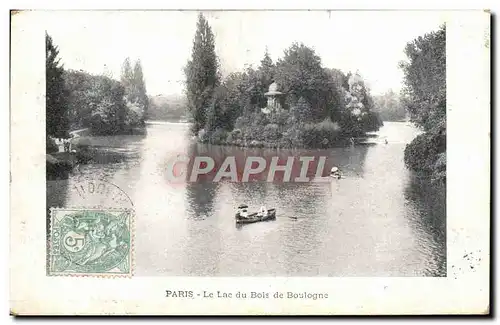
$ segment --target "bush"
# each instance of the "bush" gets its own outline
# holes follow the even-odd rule
[[[251,124],[255,126],[259,126],[261,127],[266,125],[269,123],[269,119],[267,115],[260,111],[254,113],[250,116],[251,120]]]
[[[287,129],[283,132],[282,137],[280,140],[280,147],[285,148],[292,148],[303,147],[303,130],[297,125],[292,125],[291,127]]]
[[[249,125],[251,124],[251,118],[250,120],[249,116],[243,115],[245,116],[241,116],[236,119],[234,127],[235,131],[237,129],[241,130],[245,128]]]
[[[265,140],[262,126],[252,126],[254,125],[250,126],[245,129],[244,136],[246,140],[256,140],[261,141]]]
[[[327,118],[323,121],[319,123],[313,124],[306,124],[303,131],[302,136],[302,141],[307,147],[320,148],[325,148],[330,146],[335,143],[338,139],[340,129],[338,125]]]
[[[242,133],[240,129],[234,129],[234,130],[230,132],[227,138],[227,142],[231,144],[236,142],[237,140],[241,140],[242,138]]]
[[[269,140],[273,141],[278,139],[280,136],[279,128],[278,124],[267,124],[264,128],[263,132],[263,136],[264,140]]]
[[[417,136],[411,143],[406,146],[404,153],[404,160],[407,167],[412,170],[420,172],[431,173],[437,171],[436,168],[441,169],[446,166],[445,145],[446,138],[439,133],[429,132]]]
[[[211,133],[210,138],[210,140],[209,140],[211,144],[225,144],[227,143],[228,133],[227,131],[221,128],[219,128],[217,129]]]
[[[276,124],[280,126],[284,126],[285,125],[289,122],[291,115],[288,111],[282,110],[270,115],[269,119],[269,123]]]
[[[446,182],[446,162],[447,162],[446,158],[446,154],[447,153],[443,152],[439,154],[438,155],[437,159],[433,167],[433,171],[432,180],[434,182]]]

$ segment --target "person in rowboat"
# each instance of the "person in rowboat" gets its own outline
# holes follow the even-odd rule
[[[330,176],[336,178],[341,178],[341,176],[340,171],[338,167],[332,167],[331,171]]]
[[[260,210],[258,214],[258,215],[262,217],[266,217],[268,212],[265,206],[261,206]]]
[[[243,204],[239,206],[238,209],[236,216],[238,218],[247,218],[248,216],[248,206],[244,204]]]

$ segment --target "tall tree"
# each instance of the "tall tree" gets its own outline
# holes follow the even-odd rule
[[[275,66],[266,47],[265,53],[263,58],[260,63],[261,63],[259,70],[260,71],[263,84],[268,85],[273,81],[274,77],[275,70]]]
[[[217,56],[215,52],[215,44],[214,35],[205,17],[200,13],[198,17],[197,28],[194,39],[191,58],[188,62],[185,69],[186,79],[186,89],[188,101],[188,109],[193,119],[193,124],[192,131],[196,134],[200,129],[205,128],[207,108],[210,106],[215,89],[220,84],[219,67]]]
[[[406,146],[404,159],[407,166],[412,170],[430,172],[432,173],[433,180],[446,181],[446,29],[443,25],[439,30],[424,35],[407,44],[405,51],[409,62],[402,63],[401,67],[404,73],[404,79],[405,87],[403,91],[403,101],[413,122],[422,128],[425,132],[416,137],[411,143]]]
[[[131,66],[130,58],[127,57],[124,61],[122,66],[121,77],[121,81],[124,86],[127,86],[133,78],[133,74]]]
[[[133,79],[133,73],[131,65],[130,58],[127,57],[124,61],[122,65],[120,81],[124,87],[127,99],[128,101],[133,95],[132,83]]]
[[[147,116],[147,111],[149,106],[149,102],[147,94],[146,87],[143,74],[142,67],[140,60],[137,60],[134,67],[133,78],[133,82],[135,89],[138,104],[142,107],[143,111],[143,117]]]
[[[69,122],[67,108],[67,99],[68,95],[65,86],[65,82],[63,77],[64,69],[60,61],[58,48],[54,45],[51,37],[46,32],[45,36],[46,44],[46,131],[47,135],[59,138],[68,136]]]
[[[408,58],[408,62],[401,63],[401,67],[404,73],[404,81],[405,85],[404,92],[405,104],[413,122],[422,127],[427,131],[440,124],[446,113],[446,31],[444,25],[438,31],[426,34],[408,43],[405,49],[405,53]]]
[[[121,82],[125,90],[125,95],[129,109],[133,111],[129,115],[137,116],[143,122],[146,116],[149,105],[149,100],[147,93],[140,59],[136,61],[132,70],[130,59],[126,58],[122,66],[121,77]]]

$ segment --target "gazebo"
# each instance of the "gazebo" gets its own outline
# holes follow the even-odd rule
[[[267,98],[267,110],[272,111],[276,111],[281,109],[281,98],[284,94],[283,93],[278,91],[278,86],[276,82],[273,82],[269,87],[269,91],[264,94]]]

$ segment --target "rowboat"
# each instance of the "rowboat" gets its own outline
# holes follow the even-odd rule
[[[245,224],[258,222],[263,221],[273,220],[276,219],[276,209],[267,209],[267,213],[262,214],[262,213],[257,212],[249,214],[245,216],[241,215],[240,212],[236,213],[235,218],[237,224]]]

